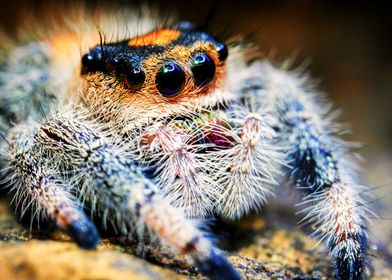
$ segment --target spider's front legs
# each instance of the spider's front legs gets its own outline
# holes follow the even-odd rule
[[[55,116],[42,125],[35,135],[35,139],[45,147],[49,154],[63,160],[62,165],[68,170],[75,172],[74,179],[79,187],[80,195],[88,200],[93,209],[97,209],[104,219],[112,223],[124,235],[139,233],[144,227],[143,223],[155,232],[157,236],[166,239],[172,245],[178,248],[181,252],[190,254],[202,272],[212,278],[239,279],[239,275],[232,266],[221,251],[214,247],[208,239],[204,237],[193,222],[186,218],[181,210],[173,207],[158,191],[154,183],[145,177],[140,168],[132,161],[124,157],[124,152],[109,138],[104,136],[94,123],[78,117],[76,110],[62,116]]]
[[[263,90],[259,91],[258,98],[274,109],[277,120],[276,126],[280,132],[282,144],[288,145],[287,161],[291,168],[291,177],[294,184],[306,194],[304,201],[309,206],[304,210],[308,212],[306,217],[315,229],[315,233],[329,248],[334,264],[337,279],[366,279],[368,263],[367,254],[368,245],[367,216],[370,212],[365,201],[361,196],[365,187],[359,186],[356,180],[353,170],[353,165],[350,161],[347,149],[342,142],[330,135],[335,132],[327,116],[312,98],[314,98],[310,93],[306,92],[302,77],[275,69],[270,65],[265,63],[254,67],[260,67],[256,70],[263,79]]]
[[[56,222],[57,226],[73,238],[78,245],[86,249],[95,248],[98,242],[99,237],[95,226],[84,213],[81,206],[69,191],[71,186],[67,185],[55,170],[50,168],[46,162],[48,159],[42,156],[39,144],[33,138],[33,134],[29,125],[19,125],[10,131],[8,139],[10,146],[6,148],[6,159],[8,163],[10,172],[5,175],[9,176],[8,182],[15,194],[14,198],[16,205],[22,204],[22,216],[26,209],[32,206],[32,212],[39,218],[41,214],[49,217]]]
[[[266,124],[264,117],[261,112],[245,110],[243,106],[232,106],[230,110],[226,112],[226,118],[230,120],[231,124],[229,128],[223,126],[219,126],[220,130],[218,134],[229,142],[223,149],[210,153],[214,155],[211,159],[218,162],[220,167],[215,176],[218,182],[223,186],[220,194],[216,202],[216,211],[223,217],[227,219],[237,219],[247,214],[253,210],[261,208],[262,205],[272,193],[272,187],[277,184],[276,178],[280,170],[282,157],[279,147],[273,146],[272,142],[275,135],[273,129]],[[211,131],[207,138],[211,138],[211,134],[216,132],[217,128],[212,126],[210,130]]]

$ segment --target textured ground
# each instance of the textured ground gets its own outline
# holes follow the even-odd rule
[[[188,260],[182,256],[173,254],[164,249],[157,251],[146,245],[142,250],[146,260],[135,256],[135,252],[141,248],[133,244],[124,245],[121,241],[110,237],[104,238],[98,249],[94,251],[85,251],[80,249],[75,245],[64,235],[57,231],[29,231],[26,227],[19,224],[9,210],[7,201],[3,198],[0,202],[0,279],[6,280],[10,279],[52,279],[164,279],[204,279],[195,268],[191,267]],[[291,226],[290,219],[279,219],[280,213],[271,208],[263,218],[250,218],[236,225],[230,225],[224,224],[218,225],[222,246],[230,251],[229,258],[245,279],[332,279],[332,273],[327,256],[322,251],[313,249],[317,242],[307,237],[300,229]],[[383,267],[378,269],[374,279],[391,279],[392,272],[381,258],[374,259],[377,267]]]

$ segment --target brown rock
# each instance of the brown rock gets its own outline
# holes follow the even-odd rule
[[[141,245],[131,244],[126,244],[115,238],[104,238],[97,250],[87,251],[79,248],[66,236],[59,232],[50,233],[36,230],[30,231],[19,224],[9,210],[6,200],[0,200],[0,280],[27,279],[38,280],[78,279],[207,279],[198,273],[196,269],[190,265],[189,258],[171,252],[164,248],[157,250],[152,246],[145,245],[142,250],[145,259],[134,256],[135,252],[139,250]],[[315,251],[316,241],[310,238],[299,230],[292,230],[278,226],[268,220],[253,217],[246,219],[235,225],[222,224],[217,226],[219,229],[218,234],[226,234],[218,245],[230,251],[229,259],[242,275],[244,279],[330,279],[334,276],[326,253],[321,250]],[[379,268],[376,272],[374,279],[386,279],[391,274],[391,270],[381,263],[377,263]]]

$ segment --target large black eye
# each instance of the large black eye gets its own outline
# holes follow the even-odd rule
[[[181,67],[174,63],[165,63],[158,72],[155,79],[156,85],[158,90],[163,96],[168,97],[173,97],[179,94],[183,88],[185,83],[185,74]]]
[[[192,70],[194,81],[194,83],[198,86],[204,86],[208,84],[214,79],[216,67],[214,62],[207,54],[203,53],[196,53],[192,58],[193,61]]]
[[[128,83],[131,87],[136,88],[140,87],[144,83],[145,79],[145,74],[142,69],[138,66],[132,68],[127,71],[126,78]]]

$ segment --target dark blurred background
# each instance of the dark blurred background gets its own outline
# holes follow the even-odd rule
[[[312,60],[309,69],[313,77],[318,80],[320,90],[327,92],[337,107],[343,109],[341,121],[351,123],[353,132],[347,139],[360,141],[366,145],[359,151],[363,157],[364,175],[372,187],[376,187],[375,192],[388,209],[380,214],[381,220],[375,223],[373,232],[387,243],[392,240],[391,220],[392,190],[392,56],[391,48],[392,26],[392,8],[383,1],[316,1],[308,0],[286,1],[251,1],[247,0],[227,1],[187,1],[165,0],[167,1],[146,1],[160,8],[162,15],[176,13],[180,19],[192,21],[200,25],[204,24],[211,10],[215,10],[210,25],[220,32],[235,34],[240,33],[250,34],[255,42],[266,55],[274,54],[275,61],[283,60],[298,53],[295,66],[308,59]],[[10,32],[14,32],[20,19],[20,9],[38,11],[48,3],[48,1],[11,1],[3,4],[0,13],[0,24]],[[116,1],[122,3],[141,4],[145,1]],[[95,5],[98,1],[88,1],[89,5]]]

